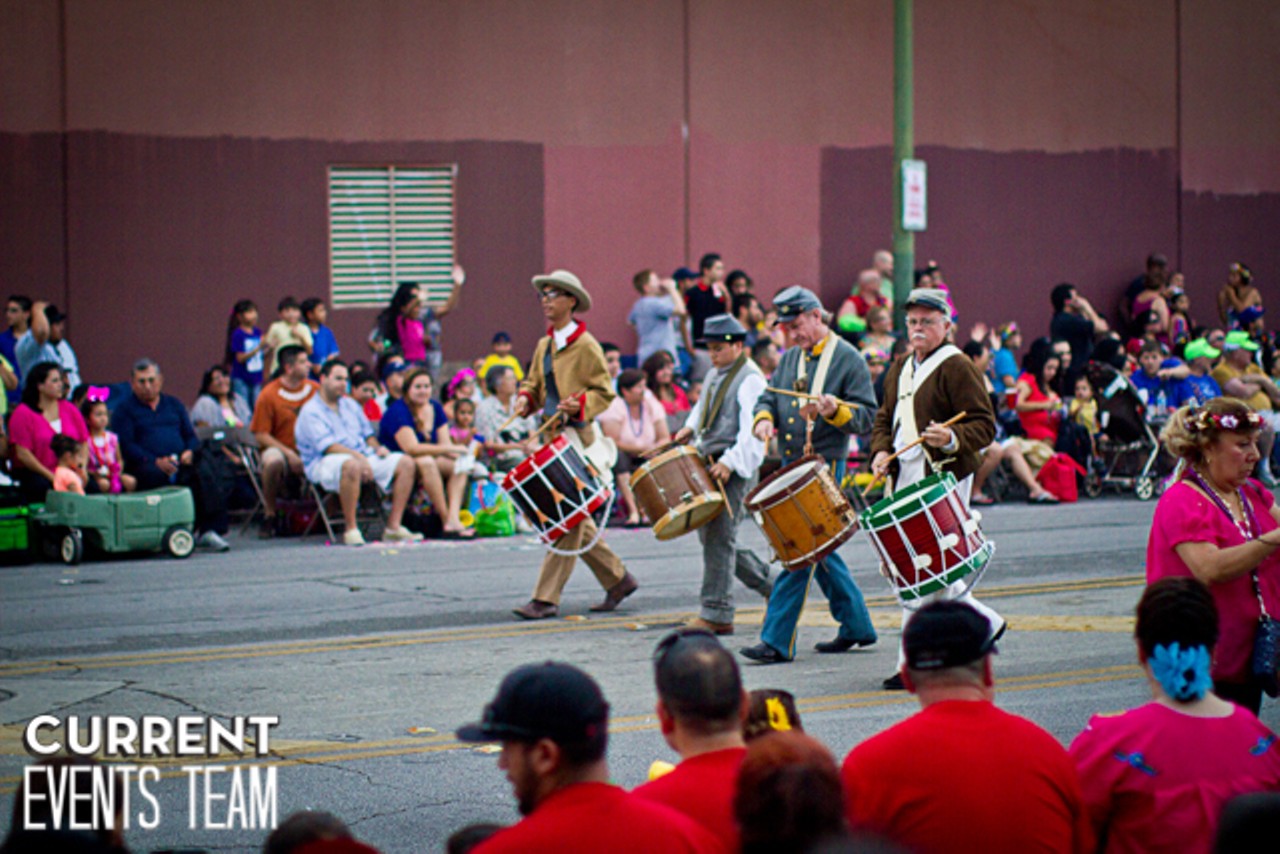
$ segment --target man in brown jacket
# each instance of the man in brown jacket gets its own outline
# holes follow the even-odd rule
[[[981,463],[980,451],[993,441],[995,434],[994,412],[981,378],[971,360],[947,340],[952,325],[945,291],[923,288],[912,291],[906,302],[906,319],[910,350],[889,368],[884,383],[884,403],[875,418],[871,436],[872,473],[892,476],[894,490],[919,482],[931,473],[932,464],[944,466],[957,480],[959,497],[967,507],[974,473]],[[965,589],[964,579],[922,599],[919,604],[938,599],[959,599],[971,605],[988,620],[994,637],[1004,632],[1005,622],[998,613],[974,599]],[[904,686],[897,671],[883,683],[886,690],[903,690]],[[921,436],[924,443],[906,451],[890,464],[888,457]],[[948,428],[941,424],[964,411],[965,418]],[[903,626],[910,613],[903,608]],[[899,649],[899,666],[905,662]]]
[[[613,400],[614,394],[604,355],[599,344],[574,315],[589,310],[592,299],[577,277],[568,271],[560,270],[532,279],[550,328],[535,348],[528,377],[523,381],[515,407],[518,416],[537,413],[547,419],[560,414],[580,437],[583,445],[588,447],[598,440],[592,421]],[[575,552],[594,539],[596,544],[581,556],[606,592],[604,600],[590,609],[599,612],[612,611],[638,588],[638,581],[627,571],[619,557],[599,538],[596,523],[589,517],[554,543],[558,551]],[[575,557],[549,552],[544,559],[531,601],[513,611],[518,617],[531,620],[556,617],[561,593],[575,566]]]

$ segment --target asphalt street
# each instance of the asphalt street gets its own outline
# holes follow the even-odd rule
[[[276,819],[302,808],[331,810],[349,823],[359,837],[386,852],[439,851],[451,831],[472,821],[515,821],[511,792],[490,747],[459,744],[451,735],[458,725],[477,718],[505,672],[522,663],[555,658],[579,665],[598,678],[612,707],[610,762],[613,779],[628,788],[642,782],[653,759],[676,760],[655,727],[650,654],[664,631],[696,612],[702,557],[695,536],[661,544],[646,530],[609,530],[607,538],[641,582],[641,590],[612,615],[588,614],[602,592],[581,564],[566,589],[559,620],[518,622],[509,609],[527,600],[543,549],[530,538],[351,549],[324,544],[321,538],[265,542],[235,537],[231,553],[86,562],[75,569],[52,563],[0,569],[0,819],[7,829],[13,794],[30,759],[22,744],[23,727],[36,715],[279,716],[266,757],[151,760],[162,776],[154,785],[160,822],[152,831],[131,826],[125,837],[136,852],[182,847],[224,851],[256,851],[267,831],[243,826],[264,816],[232,812],[235,786],[275,781]],[[997,662],[998,704],[1028,716],[1067,744],[1094,713],[1122,710],[1148,699],[1131,640],[1133,607],[1141,589],[1145,545],[1154,505],[1122,495],[1060,508],[1020,505],[987,507],[982,525],[998,552],[977,593],[1010,620]],[[795,663],[765,667],[743,662],[747,688],[782,687],[798,695],[805,728],[842,757],[853,745],[914,712],[912,697],[879,689],[895,666],[900,614],[863,533],[841,549],[870,605],[882,640],[869,650],[818,656],[811,644],[833,636],[834,625],[816,588],[809,597]],[[762,599],[739,587],[736,647],[754,644],[763,613]],[[207,777],[184,774],[181,767],[217,763],[240,770]],[[1262,720],[1280,728],[1278,706],[1267,701]],[[748,525],[747,541],[763,555],[767,550],[758,531]],[[232,797],[205,808],[205,789]],[[238,827],[213,829],[231,815]]]

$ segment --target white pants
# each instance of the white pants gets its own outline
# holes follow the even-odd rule
[[[963,602],[971,606],[987,620],[992,634],[1000,630],[1005,621],[998,612],[976,599],[965,587],[967,579],[960,579],[943,589],[919,598],[917,609],[931,602],[943,600],[954,600]],[[967,509],[969,505],[974,476],[970,475],[958,483],[957,495]],[[900,640],[898,654],[898,668],[902,668],[906,662],[904,647]],[[903,607],[902,612],[902,626],[904,630],[914,610]],[[911,484],[905,482],[895,483],[895,489],[900,489]]]

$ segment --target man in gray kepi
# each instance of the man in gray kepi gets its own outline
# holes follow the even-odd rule
[[[829,328],[830,317],[814,293],[796,284],[775,296],[774,307],[790,345],[770,380],[775,389],[803,391],[819,397],[812,402],[766,390],[755,405],[754,435],[764,443],[776,435],[783,465],[799,460],[805,453],[807,419],[813,419],[812,449],[828,463],[838,484],[844,477],[850,435],[870,431],[877,403],[866,363],[858,352]],[[861,593],[840,556],[836,552],[805,569],[786,572],[775,582],[766,612],[761,643],[740,651],[746,657],[766,665],[794,659],[797,627],[810,581],[816,578],[840,627],[834,639],[814,645],[819,652],[836,653],[875,643],[877,636]]]

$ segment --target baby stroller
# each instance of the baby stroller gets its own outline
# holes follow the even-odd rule
[[[1085,494],[1097,498],[1105,488],[1132,489],[1139,500],[1145,501],[1157,496],[1163,486],[1158,467],[1160,448],[1158,437],[1147,417],[1147,406],[1129,378],[1110,364],[1091,361],[1087,369],[1087,376],[1098,404],[1098,426],[1100,432],[1096,441],[1097,456],[1092,462],[1084,484]]]

